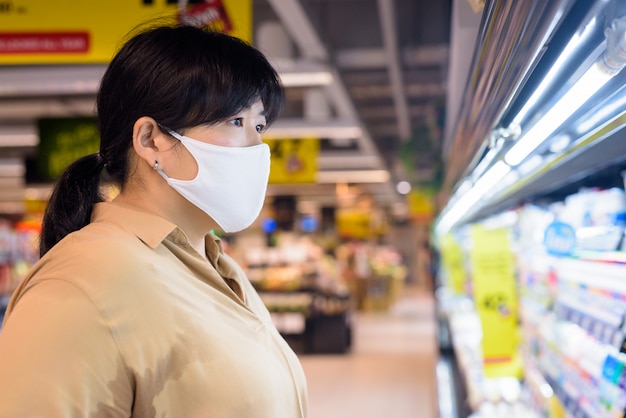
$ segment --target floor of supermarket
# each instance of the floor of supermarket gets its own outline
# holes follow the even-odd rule
[[[309,388],[309,418],[380,418],[384,417],[403,418],[437,418],[439,414],[436,370],[438,358],[434,299],[432,293],[415,286],[407,286],[398,300],[387,310],[380,312],[369,312],[357,311],[353,318],[353,340],[351,350],[345,354],[301,355],[300,359],[307,375]]]

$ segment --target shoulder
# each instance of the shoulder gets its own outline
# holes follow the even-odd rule
[[[58,243],[35,264],[24,279],[17,291],[26,292],[33,288],[36,284],[51,280],[64,282],[79,289],[87,295],[95,298],[100,294],[116,291],[130,284],[128,277],[142,277],[142,272],[146,272],[146,265],[154,263],[155,251],[135,236],[114,224],[96,223],[88,225],[82,229],[68,235]]]
[[[151,249],[138,238],[117,225],[109,223],[92,223],[80,230],[68,235],[47,253],[40,261],[41,269],[59,269],[67,274],[88,272],[92,274],[105,273],[112,270],[125,270],[142,259],[142,253],[152,253]]]

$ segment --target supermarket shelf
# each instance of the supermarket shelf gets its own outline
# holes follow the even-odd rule
[[[555,258],[553,260],[554,267],[558,274],[560,280],[565,280],[570,282],[602,289],[609,291],[626,295],[626,265],[622,264],[597,261],[592,261],[569,258]]]

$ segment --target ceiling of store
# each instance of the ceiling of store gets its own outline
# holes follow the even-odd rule
[[[438,182],[446,111],[446,97],[452,93],[449,87],[465,81],[462,69],[451,68],[450,47],[453,0],[253,0],[254,44],[264,51],[282,74],[296,75],[302,71],[321,71],[332,76],[332,81],[318,84],[311,78],[304,82],[292,79],[286,87],[287,103],[284,114],[267,135],[273,137],[316,136],[322,139],[317,185],[270,186],[269,195],[294,194],[322,205],[337,204],[338,191],[353,188],[353,193],[370,195],[382,205],[391,205],[404,201],[395,190],[395,181],[404,180],[429,185]],[[21,191],[12,189],[10,177],[19,177],[19,164],[13,159],[34,152],[38,136],[32,121],[45,116],[71,116],[92,114],[94,94],[103,66],[57,67],[42,74],[42,68],[0,67],[0,181],[3,185],[0,202],[19,201]],[[469,8],[475,1],[460,1],[472,20],[470,25],[476,30],[480,16]],[[10,203],[1,203],[0,211],[9,211]]]

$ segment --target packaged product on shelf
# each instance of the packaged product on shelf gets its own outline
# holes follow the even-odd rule
[[[577,249],[582,250],[605,251],[615,251],[620,249],[626,224],[626,197],[623,189],[617,188],[603,189],[583,189],[576,193],[566,197],[562,212],[558,215],[560,219],[573,227],[576,231]]]
[[[31,267],[39,258],[37,245],[40,225],[39,221],[20,221],[16,223],[9,222],[8,220],[0,220],[0,296],[5,295],[10,295]]]

